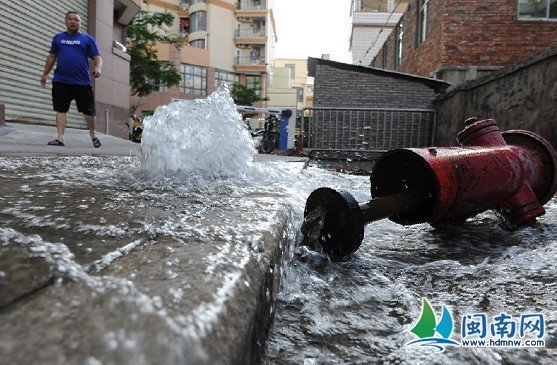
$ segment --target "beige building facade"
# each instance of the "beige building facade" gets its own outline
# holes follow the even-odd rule
[[[129,57],[121,45],[125,43],[125,28],[141,8],[142,0],[67,0],[30,2],[26,1],[2,1],[2,22],[0,22],[0,47],[4,56],[0,58],[0,104],[5,104],[5,119],[10,120],[21,120],[55,125],[55,113],[52,109],[51,94],[52,71],[46,88],[40,88],[39,81],[54,34],[65,31],[64,17],[67,11],[76,11],[80,14],[82,22],[81,31],[89,34],[96,39],[103,61],[102,77],[93,81],[96,103],[96,130],[127,138],[126,124],[130,100],[129,93]],[[68,115],[68,126],[85,127],[82,116],[78,114],[73,102]],[[31,29],[28,24],[35,24]]]
[[[274,68],[272,77],[269,82],[268,95],[269,100],[267,103],[267,107],[277,109],[293,108],[297,103],[297,92],[292,86],[290,78],[290,70],[286,68]]]
[[[228,84],[239,83],[252,87],[257,86],[261,91],[261,97],[267,97],[268,80],[271,74],[274,61],[275,43],[277,39],[271,0],[147,0],[142,9],[150,13],[169,12],[174,15],[175,23],[169,33],[180,34],[183,38],[184,46],[179,50],[172,46],[166,45],[158,45],[158,59],[173,61],[182,78],[179,86],[170,88],[155,83],[155,92],[141,99],[132,96],[132,103],[139,104],[138,111],[149,112],[161,105],[169,103],[173,98],[186,99],[202,98],[210,94],[222,83]]]
[[[289,79],[290,87],[296,91],[296,109],[299,110],[313,105],[313,78],[308,76],[307,59],[284,59],[276,59],[275,64],[276,69],[283,68],[289,71],[286,75]]]

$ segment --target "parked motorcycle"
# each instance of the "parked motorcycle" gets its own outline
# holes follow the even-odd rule
[[[271,154],[278,145],[278,131],[279,123],[277,117],[273,115],[271,115],[266,118],[263,129],[254,133],[252,133],[252,137],[257,138],[261,138],[258,148],[258,153]]]
[[[130,120],[126,123],[129,129],[129,140],[136,143],[141,143],[142,134],[143,130],[143,123],[142,118],[138,116],[134,114],[130,116]]]

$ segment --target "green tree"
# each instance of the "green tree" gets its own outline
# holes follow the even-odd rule
[[[149,13],[142,10],[127,27],[127,31],[128,43],[127,41],[128,52],[131,58],[130,63],[130,78],[131,94],[139,96],[141,98],[148,95],[154,91],[151,82],[155,80],[170,87],[179,85],[181,78],[173,62],[161,60],[158,60],[155,48],[157,43],[164,43],[173,45],[179,49],[182,45],[182,41],[180,37],[176,35],[170,35],[164,28],[172,26],[174,22],[174,18],[172,14],[167,12],[161,13]]]
[[[261,101],[268,101],[270,98],[260,98],[258,84],[255,85],[255,88],[251,88],[244,85],[237,83],[233,83],[231,91],[231,95],[236,105],[251,106],[254,102]]]

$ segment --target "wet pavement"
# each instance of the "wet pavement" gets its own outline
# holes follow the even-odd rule
[[[266,347],[265,364],[546,364],[557,363],[557,263],[557,197],[546,205],[547,212],[536,224],[514,231],[507,230],[500,217],[491,212],[485,212],[462,225],[435,229],[426,224],[405,227],[384,219],[366,226],[364,243],[351,258],[343,262],[331,262],[318,255],[299,250],[292,251],[285,268],[274,321]],[[442,305],[446,306],[452,315],[454,323],[450,339],[459,343],[464,339],[479,339],[478,334],[464,337],[462,319],[477,314],[485,315],[487,337],[491,337],[490,330],[495,318],[504,313],[514,325],[516,339],[544,340],[544,346],[512,348],[507,346],[471,348],[448,345],[441,354],[433,347],[408,346],[417,336],[410,332],[420,317],[422,298],[427,298],[432,305],[438,321]],[[523,338],[519,337],[520,319],[525,313],[544,315],[544,333],[538,339],[539,332]],[[348,190],[357,195],[359,202],[369,198],[365,190],[354,187]],[[497,334],[492,340],[512,338]]]
[[[278,288],[281,253],[293,236],[292,202],[285,201],[285,192],[276,181],[282,181],[280,170],[296,176],[306,168],[306,159],[261,156],[263,172],[259,176],[272,188],[264,189],[252,180],[230,178],[210,179],[179,173],[151,176],[141,168],[136,152],[138,145],[99,133],[103,145],[99,150],[89,146],[88,131],[67,129],[67,147],[45,146],[55,133],[53,127],[8,124],[0,129],[0,334],[0,364],[50,363],[55,364],[161,364],[192,363],[199,364],[254,363],[261,355],[274,297]]]

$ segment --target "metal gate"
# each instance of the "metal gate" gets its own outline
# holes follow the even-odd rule
[[[358,152],[382,152],[396,148],[415,147],[424,147],[432,145],[435,132],[436,120],[435,110],[429,109],[348,108],[304,108],[301,116],[308,116],[303,124],[305,147],[319,151]]]
[[[70,10],[79,12],[82,20],[82,32],[87,32],[88,12],[88,0],[68,0],[46,1],[22,0],[15,1],[9,0],[0,0],[0,8],[2,12],[2,19],[0,27],[0,103],[5,104],[6,119],[47,120],[54,124],[55,114],[52,110],[51,95],[51,89],[52,71],[46,88],[40,87],[39,82],[52,39],[55,34],[65,30],[64,19],[65,13]],[[85,125],[82,117],[78,114],[74,102],[68,114],[68,125],[80,126]]]

